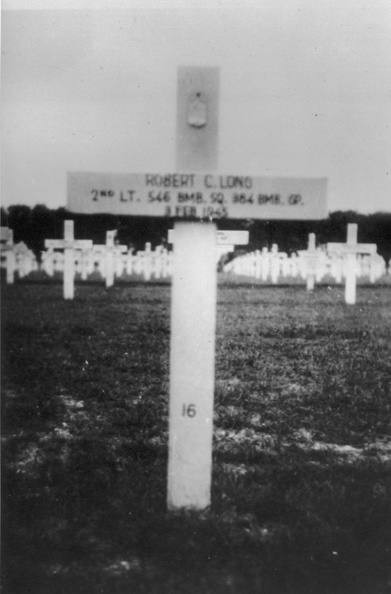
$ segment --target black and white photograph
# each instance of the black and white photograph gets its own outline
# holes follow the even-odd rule
[[[37,0],[1,0],[1,585],[1,594],[391,594],[391,0]]]

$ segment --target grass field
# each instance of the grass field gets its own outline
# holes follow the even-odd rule
[[[62,301],[62,285],[25,283],[2,288],[2,378],[3,594],[256,594],[386,594],[391,592],[391,293],[390,287],[360,287],[356,306],[345,306],[342,287],[320,287],[311,295],[301,286],[286,288],[223,286],[218,287],[212,506],[204,514],[166,512],[167,427],[170,294],[169,285],[121,285],[108,291],[99,285],[78,285],[74,302]]]

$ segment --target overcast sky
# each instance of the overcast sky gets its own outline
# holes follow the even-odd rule
[[[3,0],[2,23],[2,205],[42,203],[54,208],[66,205],[66,171],[175,172],[176,80],[178,65],[220,66],[219,173],[261,176],[328,177],[328,211],[353,209],[360,212],[391,211],[391,0],[282,0],[186,2],[182,0],[118,1],[28,1],[35,10],[15,10],[26,6],[26,0]]]

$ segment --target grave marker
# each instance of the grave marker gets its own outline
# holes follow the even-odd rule
[[[107,289],[114,285],[114,258],[117,253],[127,253],[128,249],[127,246],[115,244],[115,238],[117,234],[116,230],[106,231],[106,244],[94,244],[92,247],[94,254],[101,254],[100,265],[99,267],[101,275],[105,278],[105,285]]]
[[[116,254],[121,253],[127,253],[127,246],[115,244],[115,238],[117,234],[116,230],[111,231],[107,231],[106,236],[106,287],[108,288],[114,285],[114,258]]]
[[[37,264],[36,259],[34,253],[30,250],[24,242],[20,242],[14,246],[15,259],[15,263],[16,269],[18,273],[19,278],[23,278],[32,272],[35,267],[36,270]]]
[[[74,257],[74,249],[84,249],[92,247],[92,240],[78,240],[74,239],[74,223],[71,219],[64,222],[64,240],[45,240],[45,247],[51,249],[60,249],[64,250],[64,262],[63,285],[63,293],[64,299],[73,300],[74,296],[74,276],[75,272]]]
[[[216,253],[216,226],[210,222],[205,224],[184,222],[174,224],[173,270],[171,316],[170,368],[169,436],[169,451],[167,497],[168,509],[192,508],[201,510],[210,506],[214,396],[214,371],[217,274],[215,258],[210,256]],[[217,136],[219,68],[178,68],[177,133],[177,169],[213,171],[217,166]],[[196,205],[205,199],[201,192],[193,192]],[[213,215],[214,209],[209,209],[209,221]],[[197,207],[192,204],[193,213],[197,213]]]
[[[106,276],[105,278],[106,288],[110,288],[114,283],[113,253],[114,242],[116,231],[106,231],[106,265],[105,272]]]
[[[310,232],[309,237],[307,252],[306,250],[305,254],[307,266],[306,279],[306,285],[307,291],[314,291],[315,282],[316,264],[317,266],[318,256],[316,246],[315,234]]]
[[[347,233],[347,243],[337,243],[335,242],[327,243],[327,250],[332,253],[334,252],[341,256],[345,256],[346,260],[345,294],[345,302],[348,304],[356,304],[356,259],[358,254],[374,254],[377,252],[377,248],[376,244],[371,244],[357,243],[357,238],[358,224],[348,224]]]
[[[188,67],[178,69],[178,115],[177,136],[179,173],[114,174],[69,172],[68,177],[68,208],[79,213],[103,213],[171,217],[209,221],[200,223],[190,222],[175,222],[175,234],[171,318],[169,443],[168,485],[167,502],[169,509],[191,508],[200,510],[210,506],[213,412],[215,318],[217,274],[215,258],[210,256],[216,252],[216,230],[212,220],[217,218],[260,219],[320,219],[326,217],[326,179],[280,178],[257,178],[252,176],[220,175],[213,173],[217,166],[218,79],[219,69]]]
[[[87,280],[89,274],[91,274],[93,270],[93,254],[91,248],[86,248],[80,251],[80,265],[81,271],[80,271],[82,281]]]
[[[280,261],[278,249],[278,245],[276,244],[272,244],[270,255],[271,278],[272,285],[273,284],[277,284],[279,275],[280,273]]]

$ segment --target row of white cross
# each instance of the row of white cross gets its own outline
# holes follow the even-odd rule
[[[229,275],[249,277],[276,284],[283,282],[291,283],[293,279],[302,279],[307,281],[307,290],[313,290],[314,284],[323,281],[341,283],[346,276],[347,270],[346,258],[335,252],[328,253],[325,248],[318,248],[311,261],[306,250],[299,251],[298,256],[294,253],[290,255],[278,251],[278,247],[275,243],[270,251],[266,248],[237,257],[225,264],[222,269],[225,274]],[[107,262],[109,271],[114,270],[114,277],[118,279],[135,276],[141,277],[143,281],[166,279],[172,277],[173,265],[173,252],[166,249],[163,245],[157,246],[152,251],[151,244],[147,243],[144,250],[134,253],[132,248],[124,252],[121,248],[107,251],[103,246],[94,246],[90,249],[74,251],[75,272],[83,280],[98,275],[111,286],[113,275],[106,275]],[[387,273],[385,260],[378,254],[366,255],[358,254],[355,262],[357,279],[364,278],[373,283]],[[40,270],[52,278],[55,273],[64,273],[64,255],[62,251],[50,249],[41,253]],[[216,262],[227,252],[227,248],[233,250],[234,246],[217,245]],[[27,270],[26,254],[17,258],[17,269]],[[112,258],[113,262],[108,262]]]
[[[73,231],[70,224],[72,220],[65,223],[64,240],[45,240],[46,250],[41,253],[41,264],[39,265],[33,252],[22,242],[17,244],[13,244],[12,230],[2,227],[3,238],[1,256],[1,267],[6,269],[7,284],[13,284],[16,272],[20,279],[33,272],[40,270],[52,278],[56,272],[64,273],[66,267],[71,276],[72,272],[67,258],[71,259],[67,250],[72,250],[74,264],[73,275],[78,274],[83,281],[96,272],[105,279],[106,287],[112,287],[115,277],[138,275],[144,280],[167,278],[172,277],[173,257],[173,252],[162,245],[156,247],[153,251],[149,242],[145,243],[145,250],[134,253],[134,249],[115,243],[116,231],[107,231],[105,244],[94,244],[89,241],[73,241]],[[220,260],[221,256],[233,250],[234,246],[220,243],[216,247],[216,263]],[[72,289],[66,292],[67,298],[72,299]],[[218,232],[220,242],[224,239],[222,232]],[[168,239],[172,244],[172,232]]]
[[[75,264],[75,272],[81,276],[81,280],[85,280],[95,274],[106,280],[107,286],[111,286],[116,278],[124,276],[130,277],[134,275],[141,276],[143,280],[148,281],[152,278],[157,279],[172,277],[172,253],[162,246],[157,246],[153,252],[150,243],[146,243],[145,250],[134,253],[132,248],[124,252],[115,245],[112,250],[96,249],[94,244],[89,250],[75,250],[74,254]],[[41,270],[49,276],[53,276],[57,272],[64,272],[64,256],[62,252],[49,250],[41,253]]]
[[[384,259],[377,254],[376,244],[357,243],[357,225],[349,223],[347,243],[328,243],[326,249],[316,248],[314,233],[309,234],[308,249],[299,251],[299,255],[292,254],[289,258],[285,253],[278,252],[278,248],[275,243],[270,252],[265,248],[234,259],[223,268],[225,272],[258,278],[266,281],[269,277],[274,285],[280,278],[300,276],[306,280],[307,290],[312,291],[316,283],[329,274],[338,282],[345,278],[345,302],[354,305],[356,298],[356,278],[367,273],[372,283],[386,272]],[[142,274],[145,280],[149,280],[153,276],[157,278],[166,278],[172,275],[172,253],[160,245],[152,252],[150,243],[146,243],[145,251],[134,254],[124,245],[115,244],[116,231],[107,231],[105,244],[95,244],[90,240],[75,240],[73,221],[64,221],[64,240],[45,240],[46,251],[42,253],[42,270],[51,276],[57,271],[64,271],[64,299],[74,299],[74,273],[79,272],[83,281],[95,271],[96,263],[101,276],[105,278],[106,287],[111,287],[114,283],[114,277],[123,274]],[[6,259],[7,283],[13,283],[14,272],[19,262],[18,270],[21,277],[38,268],[33,252],[23,244],[14,245],[12,230],[1,227],[1,241],[2,256]],[[248,242],[248,232],[231,232],[217,231],[217,259],[235,248],[228,242],[233,241],[236,245]],[[168,241],[173,243],[174,233],[170,231]]]
[[[307,290],[313,290],[314,284],[323,281],[341,283],[346,276],[347,268],[346,258],[336,252],[327,252],[325,247],[319,248],[314,256],[315,275],[311,275],[311,268],[306,249],[290,255],[278,251],[278,246],[274,243],[270,252],[266,247],[261,251],[257,250],[235,258],[223,266],[223,272],[228,275],[243,276],[277,284],[281,282],[291,283],[293,279],[302,279],[307,281]],[[114,246],[113,251],[110,247],[110,235],[114,232],[108,231],[107,245],[94,245],[86,250],[74,249],[75,272],[83,281],[98,274],[110,287],[114,278],[138,276],[145,281],[171,278],[173,268],[173,252],[166,249],[163,245],[157,246],[152,251],[150,242],[146,244],[145,249],[134,253],[132,248],[124,252],[123,246]],[[41,253],[41,261],[39,265],[33,251],[28,249],[24,242],[8,245],[6,250],[2,251],[1,265],[7,272],[7,284],[14,282],[14,274],[21,278],[39,270],[51,277],[64,271],[64,252],[51,248]],[[356,277],[368,279],[370,283],[375,283],[378,279],[387,274],[386,262],[378,253],[368,255],[356,255]],[[233,250],[235,246],[217,245],[216,262],[229,251]],[[109,272],[114,270],[114,275]]]
[[[307,289],[310,291],[314,289],[315,284],[322,281],[329,282],[333,279],[337,284],[342,283],[348,272],[347,259],[342,253],[331,250],[328,252],[326,246],[318,247],[315,251],[299,250],[297,254],[293,253],[289,256],[285,253],[278,251],[278,246],[274,244],[271,251],[265,248],[239,256],[224,265],[223,270],[226,274],[254,278],[265,282],[270,280],[273,285],[281,281],[289,283],[294,279],[305,279],[307,283]],[[375,283],[378,279],[387,274],[386,262],[383,257],[376,253],[368,255],[358,253],[355,262],[355,272],[356,278],[367,278],[370,283]]]
[[[315,283],[332,280],[339,285],[345,277],[347,272],[346,259],[340,255],[333,252],[329,253],[324,249],[318,248],[315,266],[315,275],[311,278],[311,269],[304,250],[297,255],[293,252],[289,257],[287,253],[269,251],[265,248],[261,251],[257,250],[235,258],[223,266],[223,270],[227,275],[243,276],[277,284],[282,281],[288,283],[293,279],[302,279],[307,280],[307,290],[313,290]],[[356,278],[368,278],[370,283],[374,283],[388,272],[385,261],[378,253],[370,256],[358,254],[356,261]]]

